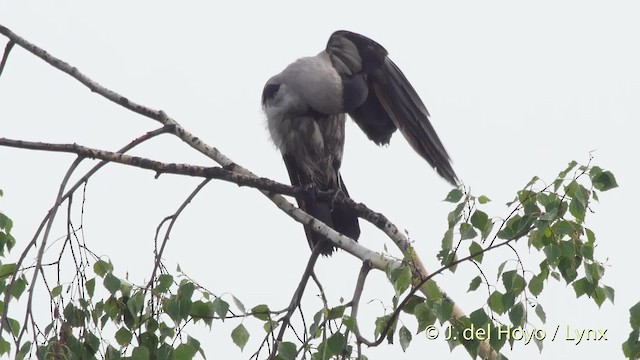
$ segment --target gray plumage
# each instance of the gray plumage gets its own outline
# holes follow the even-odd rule
[[[449,156],[429,121],[429,113],[414,89],[397,66],[388,58],[386,50],[376,42],[364,36],[346,31],[338,31],[331,35],[325,50],[315,56],[300,58],[267,81],[262,96],[262,103],[272,140],[282,154],[293,186],[313,185],[321,190],[342,190],[348,197],[348,193],[339,173],[344,145],[345,113],[349,115],[375,144],[388,144],[393,133],[399,129],[414,150],[428,162],[445,180],[454,185],[458,185],[458,179],[451,166]],[[357,240],[360,231],[357,217],[348,211],[310,197],[296,199],[301,208],[337,231]],[[309,243],[312,247],[322,240],[321,236],[305,228]],[[329,243],[322,253],[330,254],[333,248]]]

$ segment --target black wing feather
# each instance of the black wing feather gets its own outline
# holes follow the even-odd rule
[[[459,181],[451,165],[451,160],[430,121],[428,111],[415,90],[398,67],[387,57],[384,65],[372,74],[372,81],[373,91],[388,116],[402,133],[414,150],[430,164],[444,178],[453,185],[457,185]]]
[[[362,35],[342,30],[334,33],[330,38],[326,50],[337,72],[344,78],[366,75],[368,91],[358,92],[346,86],[344,91],[351,91],[357,94],[368,93],[364,102],[354,109],[348,108],[349,114],[370,139],[379,145],[388,143],[395,130],[399,129],[415,151],[422,157],[445,179],[453,185],[457,185],[459,181],[452,167],[449,156],[429,120],[429,113],[415,90],[398,67],[389,59],[387,50],[376,42]]]

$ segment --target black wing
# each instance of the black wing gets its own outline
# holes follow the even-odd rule
[[[429,120],[429,114],[425,106],[412,86],[398,67],[387,57],[382,66],[371,74],[369,82],[370,88],[370,96],[374,97],[384,110],[386,117],[384,124],[388,126],[390,120],[401,132],[415,151],[422,157],[445,179],[453,185],[457,185],[459,181],[451,165],[451,160],[437,134]],[[362,119],[361,122],[370,122],[372,119]],[[362,106],[367,107],[369,103],[365,102]]]
[[[354,120],[370,139],[377,144],[388,144],[393,133],[399,129],[414,150],[430,164],[445,179],[454,186],[460,182],[452,167],[450,158],[429,120],[429,113],[415,90],[399,68],[388,58],[386,49],[374,41],[364,36],[346,31],[337,31],[331,36],[326,50],[334,66],[343,78],[365,74],[367,79],[368,96],[360,106],[349,112],[350,117]]]

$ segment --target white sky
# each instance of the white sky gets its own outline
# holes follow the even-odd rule
[[[364,34],[383,44],[422,97],[432,115],[432,121],[453,160],[456,172],[475,194],[484,194],[495,200],[485,209],[494,216],[507,216],[505,204],[534,175],[550,180],[571,160],[585,162],[593,149],[596,164],[614,172],[621,188],[604,195],[586,220],[598,237],[597,256],[608,265],[603,283],[616,288],[616,304],[606,302],[600,310],[587,297],[576,300],[572,289],[558,283],[547,283],[540,301],[547,312],[548,324],[533,323],[552,333],[554,327],[607,328],[608,340],[575,345],[568,341],[545,341],[544,359],[569,354],[586,358],[621,357],[621,343],[629,334],[628,309],[640,299],[634,273],[639,247],[635,229],[640,174],[633,162],[639,153],[638,132],[640,85],[639,9],[638,2],[544,1],[534,3],[497,2],[354,2],[322,1],[310,6],[295,2],[226,2],[224,6],[206,2],[175,3],[151,1],[94,3],[66,1],[45,4],[0,0],[0,23],[76,67],[100,83],[140,103],[163,110],[200,137],[255,173],[287,183],[286,171],[267,134],[259,100],[264,82],[297,57],[319,53],[332,31],[343,28]],[[165,263],[172,270],[178,262],[186,273],[216,293],[232,293],[250,307],[264,301],[278,309],[287,305],[309,253],[301,226],[291,221],[258,192],[216,181],[208,186],[182,215],[165,253]],[[26,140],[81,144],[113,151],[157,124],[101,99],[70,78],[16,46],[0,79],[0,136]],[[441,201],[450,189],[397,134],[388,148],[377,148],[350,122],[342,173],[353,198],[381,211],[402,228],[406,228],[428,268],[434,268],[450,205]],[[140,282],[151,274],[154,227],[175,210],[199,181],[164,175],[155,181],[151,172],[114,165],[103,170],[88,183],[84,236],[90,249],[110,257],[119,275]],[[15,221],[14,235],[22,246],[28,242],[55,196],[58,185],[74,156],[0,148],[0,187],[5,193],[0,208]],[[343,252],[319,264],[318,273],[332,302],[351,297],[359,263]],[[243,354],[230,342],[229,331],[238,323],[231,321],[209,332],[194,332],[210,358],[247,358],[255,348],[262,331],[256,327]],[[450,356],[446,342],[417,336],[405,356],[397,345],[365,350],[370,359],[444,357],[469,358],[461,347]],[[168,136],[136,149],[135,154],[165,161],[211,164],[206,159]],[[456,274],[438,277],[439,284],[467,311],[477,308],[487,292],[465,293],[476,269],[469,264],[461,266]],[[362,300],[380,299],[389,305],[392,289],[380,273],[372,275]],[[382,250],[384,236],[367,224],[360,242],[373,249]],[[495,279],[495,264],[514,256],[506,250],[485,255],[488,278]],[[511,358],[539,358],[535,345],[517,344]],[[534,271],[540,259],[520,243],[521,256]],[[380,302],[374,301],[362,308],[372,316],[381,316]],[[314,310],[316,289],[311,286],[305,304]],[[65,234],[61,221],[52,238]]]

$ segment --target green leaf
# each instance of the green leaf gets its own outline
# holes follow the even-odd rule
[[[448,229],[445,233],[443,238],[442,240],[442,244],[441,246],[442,250],[448,250],[452,249],[453,243],[453,233],[452,229]]]
[[[11,348],[11,346],[9,342],[7,341],[2,337],[0,337],[0,355],[8,354],[10,352]]]
[[[510,270],[502,274],[502,278],[503,284],[506,290],[512,292],[517,296],[524,288],[525,282],[521,275],[517,274],[516,270]]]
[[[528,188],[530,187],[539,180],[539,177],[537,176],[533,176],[531,180],[524,186],[524,188]]]
[[[556,265],[561,254],[561,250],[560,249],[557,245],[552,243],[552,244],[545,246],[543,250],[546,256],[549,263],[555,265]]]
[[[471,282],[469,288],[467,292],[469,292],[477,290],[477,289],[482,282],[482,280],[480,276],[476,276]]]
[[[459,202],[463,195],[463,192],[459,189],[454,189],[450,191],[447,196],[444,200],[445,201],[453,203],[455,203]]]
[[[115,336],[117,343],[122,347],[128,346],[130,343],[132,339],[132,334],[126,327],[122,327],[116,332]]]
[[[481,308],[476,310],[469,315],[470,320],[476,328],[479,328],[490,322],[490,319],[484,310],[484,309]]]
[[[606,297],[602,288],[600,287],[596,287],[593,293],[592,298],[598,306],[599,308],[603,304],[606,298]]]
[[[113,269],[113,265],[109,262],[107,262],[103,260],[99,260],[94,264],[93,268],[94,272],[100,277],[104,277],[107,273],[110,273]]]
[[[593,231],[587,228],[585,228],[585,232],[587,236],[587,243],[593,245],[596,239],[595,235]]]
[[[60,296],[62,289],[62,285],[57,285],[59,286],[54,287],[51,292],[51,297],[55,298],[56,297]]]
[[[536,315],[538,316],[543,323],[546,323],[546,314],[543,309],[542,305],[538,304],[537,303],[535,310]]]
[[[178,300],[176,298],[172,298],[172,299],[165,300],[163,303],[163,309],[165,312],[174,322],[179,323],[181,319],[179,304]]]
[[[190,314],[195,320],[200,319],[211,320],[214,315],[214,305],[210,302],[205,302],[198,300],[193,303]],[[208,324],[211,322],[204,321]]]
[[[134,348],[132,352],[131,360],[149,360],[150,358],[150,353],[148,349],[144,346],[140,346],[135,348]]]
[[[576,294],[577,299],[578,298],[585,294],[589,295],[590,296],[595,289],[595,285],[587,280],[586,278],[582,278],[572,283],[572,285]]]
[[[583,204],[575,198],[573,198],[570,203],[569,208],[570,213],[574,216],[578,223],[580,223],[584,222],[585,217],[586,209],[585,205]]]
[[[572,161],[568,164],[567,168],[559,173],[558,178],[565,178],[570,171],[577,166],[578,163],[576,161]]]
[[[526,205],[531,203],[537,201],[537,194],[539,193],[529,190],[521,190],[517,192],[518,200],[521,204]]]
[[[412,276],[411,271],[408,266],[404,266],[400,268],[399,267],[397,277],[394,282],[394,287],[397,294],[401,294],[408,289],[411,284]]]
[[[330,351],[331,355],[336,355],[341,353],[344,346],[345,341],[344,334],[338,332],[334,334],[327,340],[327,349]]]
[[[540,216],[539,219],[541,221],[551,221],[555,220],[558,216],[558,208],[552,208]]]
[[[174,354],[174,358],[177,360],[189,360],[194,358],[198,350],[191,345],[186,343],[181,343],[175,350]]]
[[[22,294],[26,288],[27,283],[23,275],[14,281],[13,282],[13,286],[11,290],[12,295],[15,299],[19,299]]]
[[[11,232],[13,225],[13,223],[11,219],[4,214],[0,212],[0,229],[4,229],[7,234],[9,234]]]
[[[502,273],[505,266],[507,262],[508,261],[505,261],[499,265],[498,269],[497,278],[495,279],[500,279]]]
[[[399,331],[399,339],[401,347],[404,353],[406,350],[409,346],[412,339],[412,335],[410,331],[404,326],[402,326]]]
[[[614,304],[615,294],[615,290],[612,288],[608,286],[602,286],[603,290],[606,297],[606,298],[610,300],[612,304]]]
[[[113,295],[120,289],[121,281],[110,272],[104,277],[103,286]]]
[[[91,298],[93,297],[95,288],[95,278],[90,278],[92,279],[87,280],[85,284],[86,289],[89,296]]]
[[[415,295],[411,295],[404,305],[401,310],[409,314],[414,314],[414,310],[415,306],[426,301],[427,300],[423,297]]]
[[[564,220],[556,223],[552,226],[552,230],[556,233],[560,235],[566,235],[570,234],[576,230],[576,229],[571,222]]]
[[[139,291],[135,293],[135,295],[130,297],[127,301],[127,307],[131,314],[135,315],[141,312],[143,308],[144,304],[144,293],[143,291]]]
[[[494,350],[499,351],[504,345],[507,339],[507,336],[499,336],[498,333],[504,334],[512,330],[508,325],[500,325],[497,327],[491,326],[490,334],[489,338],[489,343]]]
[[[589,195],[589,191],[585,187],[581,185],[575,180],[572,180],[565,188],[567,195],[576,200],[585,207],[588,203]]]
[[[276,330],[279,324],[279,322],[274,320],[268,320],[263,324],[263,328],[265,332],[266,333],[270,333]]]
[[[434,303],[433,310],[440,323],[443,324],[451,319],[452,312],[453,310],[453,306],[451,302],[445,299]]]
[[[484,212],[476,209],[470,219],[471,224],[476,228],[482,232],[486,227],[488,222],[488,215]]]
[[[213,309],[218,316],[224,321],[225,318],[230,307],[228,303],[223,300],[219,297],[217,297],[213,302]]]
[[[91,332],[86,332],[85,335],[84,347],[87,349],[89,355],[92,356],[97,353],[100,349],[100,340],[96,335]]]
[[[482,246],[476,242],[474,240],[469,247],[469,249],[470,255],[477,254],[479,254],[471,258],[479,263],[481,263],[484,255]]]
[[[627,339],[622,346],[623,352],[626,358],[631,359],[636,359],[640,358],[640,329],[634,329],[629,335]]]
[[[250,335],[246,329],[243,324],[239,324],[231,333],[231,337],[234,343],[235,344],[242,350],[243,350],[250,336]]]
[[[7,318],[8,326],[9,327],[5,326],[5,330],[6,329],[10,330],[11,334],[13,334],[14,338],[16,335],[17,337],[19,333],[21,328],[20,323],[16,320],[11,318]]]
[[[68,303],[64,309],[63,314],[67,323],[73,327],[80,327],[84,325],[85,315],[83,311],[76,307],[72,303]]]
[[[503,313],[507,312],[514,304],[515,302],[515,296],[513,292],[511,291],[507,291],[506,293],[502,295],[502,299]]]
[[[537,275],[532,277],[532,278],[529,282],[528,287],[529,291],[535,296],[539,295],[543,289],[544,283],[544,279],[540,276]]]
[[[195,290],[195,285],[194,283],[190,281],[182,280],[180,283],[178,290],[178,295],[180,298],[187,299],[191,299]]]
[[[270,311],[267,305],[261,304],[262,305],[258,305],[251,309],[251,314],[255,317],[259,319],[264,321],[268,320],[270,316],[269,315]]]
[[[355,322],[353,318],[347,315],[344,315],[342,319],[342,324],[350,331],[354,331],[355,327]]]
[[[345,308],[344,304],[336,307],[329,309],[327,316],[327,320],[331,320],[340,318],[342,317],[344,313]]]
[[[386,327],[388,322],[391,318],[391,314],[380,317],[378,317],[375,321],[375,328],[374,333],[375,337],[377,337],[382,334],[382,332],[385,328]],[[393,335],[393,330],[394,326],[391,326],[386,336]]]
[[[585,273],[585,277],[588,281],[592,283],[597,284],[598,282],[604,274],[604,267],[601,265],[595,262],[589,263],[585,262],[584,265]]]
[[[297,349],[295,344],[290,342],[283,342],[278,345],[278,356],[284,360],[295,360],[297,353]]]
[[[246,314],[246,312],[244,304],[238,299],[234,296],[232,296],[233,301],[237,308],[244,314]]]
[[[491,201],[487,196],[483,195],[482,195],[478,197],[478,202],[481,204],[485,204]]]
[[[158,276],[158,280],[157,284],[154,289],[155,293],[159,294],[167,292],[170,288],[173,283],[173,276],[168,274],[162,274]]]
[[[477,235],[477,233],[471,224],[467,223],[463,223],[461,224],[460,225],[460,230],[461,240],[474,239]]]
[[[617,181],[612,173],[608,171],[603,171],[591,176],[591,180],[593,184],[594,188],[600,191],[607,191],[614,188],[618,187]]]
[[[434,324],[436,317],[431,309],[426,302],[417,304],[414,308],[414,315],[418,323],[418,328],[417,333],[424,331],[428,325]]]
[[[25,359],[25,358],[29,353],[31,349],[32,343],[31,341],[26,341],[20,348],[19,352],[16,355],[16,359],[19,360]],[[1,356],[2,352],[0,352]],[[89,333],[92,335],[94,334]]]
[[[509,318],[511,321],[513,325],[513,327],[518,327],[522,325],[523,325],[525,318],[525,311],[524,307],[521,303],[517,303],[519,304],[514,305],[509,312]]]
[[[503,306],[503,294],[498,291],[494,291],[490,296],[488,300],[488,304],[490,309],[495,312],[499,314],[504,314],[505,310]]]
[[[16,264],[14,263],[8,263],[10,264],[6,264],[0,265],[0,280],[4,279],[12,275],[13,275],[14,272],[16,268]]]
[[[460,202],[456,207],[456,208],[447,215],[448,226],[449,228],[453,228],[460,220],[462,216],[462,213],[465,207],[466,202]]]
[[[582,245],[581,250],[581,254],[585,259],[593,261],[593,254],[594,248],[592,244],[586,243]]]
[[[633,306],[629,309],[630,317],[630,324],[633,329],[640,329],[640,301]]]
[[[524,230],[522,222],[522,217],[519,215],[515,215],[508,219],[504,225],[502,230],[498,231],[497,236],[502,239],[509,240],[517,238]]]

